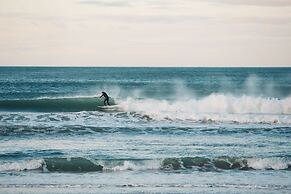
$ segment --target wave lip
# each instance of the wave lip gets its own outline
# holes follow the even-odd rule
[[[0,110],[3,111],[23,111],[44,112],[67,112],[90,111],[96,111],[100,110],[100,106],[104,105],[103,99],[96,97],[69,97],[67,98],[52,98],[30,99],[8,100],[0,100]],[[112,105],[116,105],[113,99],[112,98],[109,100]]]
[[[43,160],[41,159],[37,160],[30,160],[24,161],[10,162],[10,163],[8,162],[0,164],[0,172],[11,171],[19,171],[36,170],[41,170],[42,168]]]
[[[291,170],[291,162],[290,158],[277,157],[265,158],[257,158],[229,157],[225,156],[223,157],[210,158],[204,157],[187,157],[175,158],[153,159],[114,159],[96,160],[79,157],[73,158],[57,158],[59,157],[41,159],[27,160],[12,162],[7,162],[0,164],[0,172],[39,170],[45,172],[64,172],[75,173],[98,172],[130,171],[139,171],[158,170],[165,171],[188,170],[210,171],[227,170]]]

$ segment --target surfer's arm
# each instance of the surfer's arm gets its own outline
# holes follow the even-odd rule
[[[99,98],[103,97],[103,94],[99,97]]]

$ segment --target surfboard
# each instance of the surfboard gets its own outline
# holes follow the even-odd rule
[[[117,105],[108,105],[104,106],[105,105],[101,106],[97,106],[98,108],[105,109],[111,109],[116,108],[119,106]]]

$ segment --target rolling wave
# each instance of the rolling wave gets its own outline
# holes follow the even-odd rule
[[[199,99],[193,97],[185,99],[163,100],[144,98],[135,98],[119,99],[115,100],[111,98],[110,100],[111,104],[116,106],[103,107],[103,99],[91,97],[50,98],[26,100],[0,100],[0,111],[15,112],[53,112],[57,113],[72,112],[84,112],[89,114],[88,111],[98,111],[114,113],[111,117],[122,117],[120,113],[124,113],[124,118],[131,116],[139,120],[152,121],[164,121],[210,123],[216,122],[229,123],[246,123],[291,124],[291,97],[287,97],[283,99],[249,96],[236,96],[216,93]],[[8,116],[4,114],[3,118]],[[115,119],[109,118],[111,121]]]
[[[215,158],[197,157],[166,158],[164,159],[118,159],[96,160],[88,159],[80,157],[74,158],[51,158],[26,160],[11,162],[7,162],[0,164],[0,172],[23,171],[39,170],[45,172],[71,172],[75,173],[90,172],[104,172],[123,171],[127,170],[132,171],[158,170],[165,171],[188,170],[213,171],[226,170],[291,170],[291,162],[290,158],[278,157],[265,158],[231,157],[224,156]]]
[[[0,110],[3,111],[21,111],[42,112],[67,112],[90,111],[97,111],[102,109],[99,107],[104,105],[103,101],[104,99],[97,97],[69,97],[67,98],[52,98],[34,99],[30,99],[8,100],[0,100]],[[109,100],[113,106],[114,105],[116,104],[112,98]]]

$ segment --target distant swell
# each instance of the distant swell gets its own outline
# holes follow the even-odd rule
[[[68,98],[55,98],[33,99],[10,100],[1,100],[0,103],[0,110],[3,111],[21,111],[44,112],[66,112],[87,111],[93,111],[100,110],[100,109],[101,108],[97,106],[102,106],[104,105],[103,100],[102,98],[86,97],[77,97],[75,98],[72,97]],[[114,103],[113,99],[110,99],[110,100],[113,106],[115,104]]]
[[[28,160],[0,163],[0,172],[40,170],[46,172],[71,172],[75,173],[90,172],[106,172],[130,170],[130,171],[149,170],[174,171],[179,170],[195,170],[206,171],[229,170],[291,170],[291,162],[290,158],[275,157],[267,158],[252,158],[228,157],[227,156],[214,158],[196,157],[169,158],[161,159],[146,160],[136,159],[119,159],[95,160],[78,157],[79,158],[49,158],[32,160]]]

